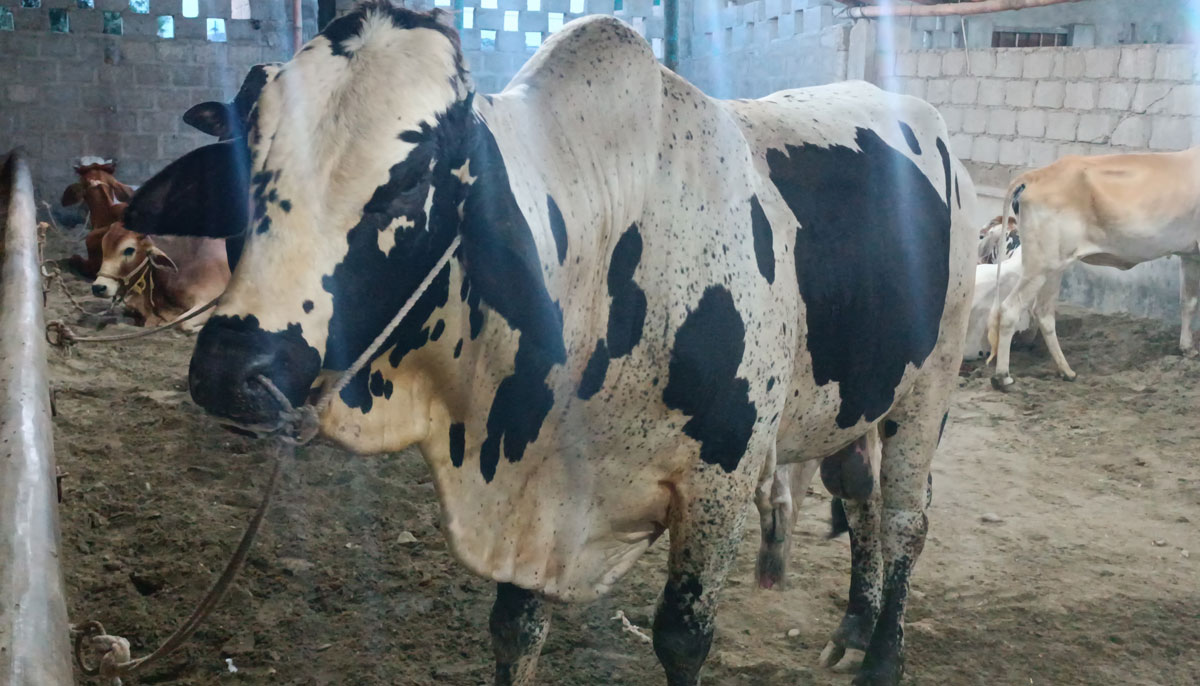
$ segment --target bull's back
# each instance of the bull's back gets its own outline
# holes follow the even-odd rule
[[[853,83],[779,93],[759,101],[732,103],[755,155],[762,186],[760,195],[777,239],[787,243],[789,264],[779,266],[802,299],[799,348],[782,431],[805,436],[805,449],[816,454],[834,447],[887,413],[912,380],[911,370],[922,366],[941,337],[947,304],[970,278],[971,257],[966,235],[955,237],[951,223],[963,211],[964,193],[971,199],[974,190],[947,148],[945,125],[932,107],[916,99],[888,94],[868,84]]]

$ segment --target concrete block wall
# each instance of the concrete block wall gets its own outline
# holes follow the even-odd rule
[[[1079,2],[969,16],[961,20],[957,17],[896,18],[892,23],[897,49],[946,49],[954,47],[990,48],[993,31],[1011,31],[1058,32],[1067,33],[1074,47],[1114,46],[1124,44],[1155,43],[1185,43],[1195,40],[1195,11],[1192,0],[1090,0],[1086,2]]]
[[[629,23],[654,45],[661,60],[664,31],[662,7],[649,0],[410,0],[404,6],[418,10],[441,9],[454,13],[455,24],[459,31],[463,50],[477,90],[482,93],[494,93],[502,90],[542,43],[553,33],[552,29],[580,17],[593,14],[614,15]],[[338,15],[349,12],[357,3],[353,0],[337,0]],[[621,10],[615,9],[618,1],[622,4]]]
[[[1066,155],[1179,150],[1200,143],[1200,88],[1195,83],[1200,67],[1196,46],[1141,45],[1124,47],[922,51],[881,54],[878,61],[882,86],[922,98],[939,108],[949,127],[951,149],[975,170],[978,184],[1004,186],[1015,169],[1042,167]]]
[[[119,179],[138,185],[178,156],[213,140],[183,124],[181,116],[191,105],[208,100],[228,100],[235,94],[249,68],[257,63],[286,59],[290,54],[290,20],[282,3],[252,3],[252,19],[231,19],[229,0],[203,0],[198,18],[183,18],[180,0],[150,0],[149,14],[132,13],[128,1],[96,0],[92,9],[80,8],[74,0],[42,0],[40,8],[24,8],[17,0],[0,0],[0,6],[13,12],[15,31],[0,30],[0,52],[6,65],[0,71],[0,151],[21,145],[30,153],[38,197],[57,207],[63,189],[76,178],[70,165],[74,159],[88,154],[117,159]],[[226,42],[206,40],[206,18],[225,19]],[[68,12],[69,33],[51,33],[50,10]],[[119,13],[123,27],[122,35],[104,34],[104,11]],[[157,37],[160,16],[173,16],[175,38]],[[315,32],[314,15],[308,31]]]
[[[1118,47],[913,51],[879,55],[880,85],[924,99],[937,106],[949,126],[951,149],[966,163],[977,185],[994,190],[1006,188],[1011,178],[1024,169],[1043,167],[1065,156],[1181,150],[1200,142],[1200,55],[1197,47],[1159,44]],[[1120,312],[1179,321],[1178,260],[1170,258],[1144,264],[1126,272],[1110,268],[1075,265],[1064,275],[1062,297],[1066,301],[1104,312]],[[999,213],[1002,204],[997,197],[981,198],[981,204],[989,208],[989,217]]]
[[[781,89],[825,84],[845,79],[849,25],[835,19],[834,8],[828,0],[753,0],[744,4],[727,6],[716,0],[696,0],[688,38],[678,72],[710,95],[725,98],[743,98],[760,97]]]

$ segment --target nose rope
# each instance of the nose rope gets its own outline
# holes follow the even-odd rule
[[[273,445],[273,468],[259,505],[233,555],[220,576],[187,620],[150,655],[130,660],[129,641],[123,637],[107,634],[101,622],[93,620],[73,626],[74,640],[74,657],[79,668],[86,676],[106,678],[114,686],[121,686],[121,679],[136,673],[174,651],[187,641],[222,599],[242,566],[264,518],[284,463],[293,459],[295,447],[310,442],[319,432],[319,415],[351,379],[364,367],[415,305],[448,262],[460,244],[460,238],[456,235],[446,251],[414,292],[385,328],[348,369],[344,371],[333,384],[326,387],[314,402],[295,407],[281,390],[265,375],[257,375],[254,380],[263,386],[280,405],[279,422],[273,427],[247,427],[259,434],[274,435],[279,439]],[[89,665],[83,658],[84,642],[89,642],[98,659],[97,665]]]

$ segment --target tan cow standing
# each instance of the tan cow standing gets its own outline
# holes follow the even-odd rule
[[[989,326],[989,339],[997,366],[991,382],[1001,390],[1014,383],[1009,371],[1011,342],[1022,310],[1031,309],[1062,377],[1072,381],[1076,376],[1064,357],[1055,332],[1055,310],[1064,271],[1075,261],[1124,269],[1168,255],[1181,256],[1181,319],[1180,348],[1185,355],[1195,355],[1191,323],[1200,302],[1200,146],[1180,152],[1115,155],[1088,157],[1066,157],[1049,166],[1020,175],[1010,185],[1003,208],[1006,216],[1015,199],[1019,206],[1023,272],[1016,289],[999,304]]]

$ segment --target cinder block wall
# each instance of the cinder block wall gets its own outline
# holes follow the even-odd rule
[[[252,1],[250,19],[232,19],[229,0],[201,0],[198,18],[183,18],[180,0],[150,0],[148,14],[133,13],[127,0],[95,0],[93,9],[79,8],[75,0],[42,0],[40,8],[22,8],[20,2],[0,0],[0,6],[12,10],[14,31],[0,30],[0,150],[22,145],[31,155],[37,195],[57,209],[62,190],[76,178],[70,164],[78,156],[93,155],[117,159],[119,179],[138,185],[175,158],[212,139],[184,125],[180,117],[189,106],[207,100],[227,100],[235,94],[249,68],[257,63],[285,59],[291,54],[290,3]],[[212,42],[206,38],[208,17],[225,20],[226,42]],[[70,32],[51,32],[51,13],[66,10]],[[158,20],[165,15],[173,17],[175,38],[158,38]],[[122,35],[105,34],[105,12],[119,13]],[[315,1],[306,8],[308,36],[315,32]]]
[[[849,25],[835,20],[834,9],[827,0],[754,0],[745,4],[725,6],[720,0],[695,0],[689,39],[678,72],[710,95],[725,98],[745,98],[760,97],[781,89],[818,85],[844,80],[846,76],[846,56]]]
[[[1178,150],[1200,141],[1200,88],[1193,82],[1197,74],[1196,46],[1143,45],[1137,46],[1081,49],[1062,48],[919,51],[879,56],[879,70],[884,86],[925,99],[939,108],[951,131],[951,149],[976,169],[979,183],[1005,186],[1013,170],[1047,165],[1065,155]]]
[[[542,43],[561,25],[583,16],[595,14],[614,15],[629,23],[657,48],[660,59],[664,32],[662,7],[651,0],[620,0],[623,8],[616,10],[616,0],[438,0],[410,0],[404,5],[413,9],[426,10],[436,7],[454,13],[464,53],[477,89],[480,93],[494,93],[502,90]],[[353,0],[337,0],[338,15],[349,12],[357,3]]]
[[[913,51],[879,55],[880,80],[883,86],[925,99],[939,108],[951,132],[950,148],[966,162],[977,184],[1003,189],[1019,171],[1045,166],[1065,156],[1181,150],[1200,142],[1200,88],[1196,84],[1200,55],[1195,45],[1159,45],[1115,47]],[[1141,265],[1129,271],[1076,265],[1063,278],[1063,299],[1104,312],[1124,312],[1176,321],[1179,315],[1178,259],[1168,258]],[[996,199],[982,198],[982,204],[998,213],[1002,204]]]

